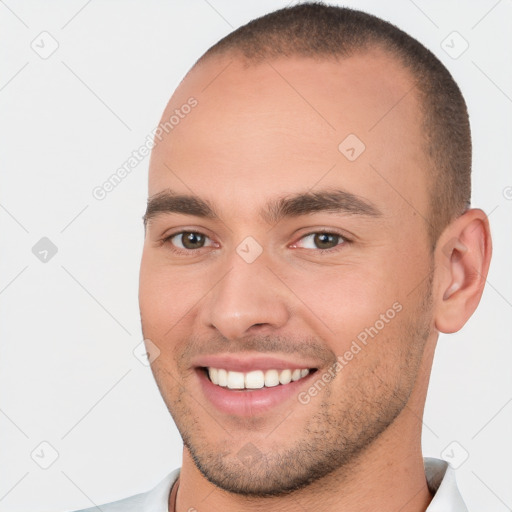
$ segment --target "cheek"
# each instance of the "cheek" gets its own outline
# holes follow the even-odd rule
[[[162,340],[174,337],[184,319],[194,314],[194,306],[204,293],[200,286],[201,281],[199,275],[191,275],[189,271],[178,268],[173,268],[156,258],[144,253],[141,264],[139,283],[139,304],[143,329],[146,336]]]
[[[337,353],[343,352],[354,338],[365,329],[373,326],[377,322],[381,323],[381,314],[388,321],[386,312],[391,309],[389,316],[394,318],[396,311],[392,310],[394,304],[398,299],[397,289],[389,279],[387,270],[378,270],[375,266],[369,267],[354,266],[339,266],[316,272],[304,273],[300,279],[296,279],[293,289],[297,295],[314,314],[327,328],[327,336],[333,343],[333,348]]]
[[[181,283],[171,273],[156,262],[150,262],[150,258],[143,258],[140,274],[139,291],[139,304],[143,336],[159,348],[158,357],[151,363],[151,369],[162,394],[166,398],[166,403],[175,403],[178,398],[178,388],[181,381],[181,374],[175,370],[179,353],[183,349],[178,345],[178,340],[187,339],[190,330],[187,321],[190,314],[191,305],[187,302],[190,298],[191,293],[184,293],[182,286],[187,290],[186,283]]]

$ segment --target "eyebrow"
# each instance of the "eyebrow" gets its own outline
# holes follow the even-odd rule
[[[306,191],[267,201],[266,206],[258,212],[265,222],[272,224],[276,223],[285,218],[291,218],[321,212],[378,217],[382,216],[382,212],[370,202],[354,194],[341,189],[327,189],[314,192]],[[216,220],[220,220],[220,216],[209,201],[192,194],[179,194],[168,189],[151,196],[148,200],[146,212],[143,218],[145,228],[152,219],[162,214],[175,213]]]

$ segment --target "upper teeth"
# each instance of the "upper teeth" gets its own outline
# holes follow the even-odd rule
[[[256,370],[245,373],[244,372],[230,371],[223,369],[207,368],[210,379],[214,384],[232,389],[256,389],[264,387],[272,387],[281,384],[287,384],[291,381],[295,381],[309,374],[309,369],[287,369],[281,370],[271,369],[264,372],[261,370]]]

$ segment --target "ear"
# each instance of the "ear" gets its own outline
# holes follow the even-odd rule
[[[460,330],[474,312],[480,301],[486,280],[491,259],[492,245],[489,223],[486,215],[481,209],[470,209],[450,224],[441,235],[435,248],[435,295],[434,322],[437,330],[444,333],[452,333]]]

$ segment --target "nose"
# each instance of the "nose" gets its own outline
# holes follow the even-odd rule
[[[247,335],[277,330],[286,324],[290,316],[290,310],[287,304],[287,294],[282,283],[266,265],[263,256],[254,262],[248,263],[235,253],[226,264],[222,272],[223,276],[208,295],[201,312],[202,323],[209,328],[214,328],[226,338],[231,339],[240,339]]]

